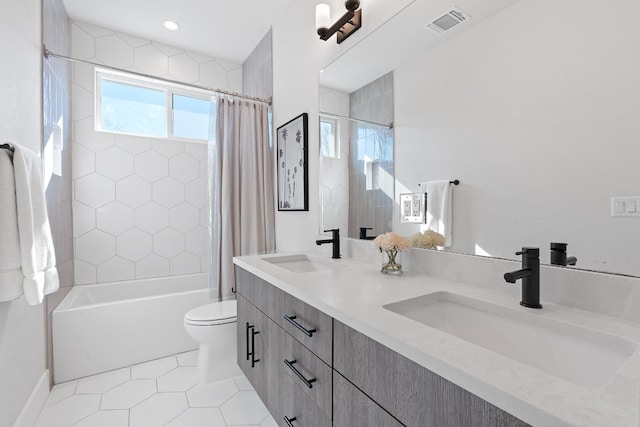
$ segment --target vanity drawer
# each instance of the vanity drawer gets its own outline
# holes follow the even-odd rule
[[[289,294],[285,294],[284,301],[283,310],[279,317],[280,324],[286,332],[305,346],[326,363],[332,365],[333,342],[333,319],[326,314],[305,303]]]
[[[332,427],[332,422],[331,417],[321,410],[314,400],[306,394],[300,390],[297,379],[284,374],[283,385],[283,394],[281,402],[281,411],[279,416],[274,416],[279,426],[288,427]],[[290,420],[290,424],[284,419]]]
[[[262,279],[247,271],[237,266],[235,268],[237,292],[251,302],[261,311],[274,321],[279,324],[282,317],[282,312],[284,304],[285,293],[281,290]]]
[[[317,405],[324,413],[327,417],[331,418],[332,414],[332,369],[309,350],[287,334],[285,334],[285,343],[283,363],[284,374],[295,384],[298,386],[298,393],[303,393]]]
[[[333,400],[333,406],[334,410],[333,419],[333,427],[401,427],[403,425],[390,415],[381,407],[354,386],[338,373],[334,371]]]

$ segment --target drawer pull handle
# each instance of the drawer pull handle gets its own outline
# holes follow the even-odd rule
[[[296,320],[296,316],[291,316],[285,315],[283,318],[289,322],[302,332],[309,337],[313,337],[313,333],[317,332],[317,330],[315,329],[311,329],[309,330],[305,328],[294,320],[295,318]]]
[[[296,421],[296,417],[290,418],[289,419],[286,415],[284,418],[285,423],[290,427],[294,427],[293,424],[294,421]]]
[[[255,367],[255,364],[260,361],[260,359],[256,359],[255,356],[255,335],[259,334],[261,332],[253,330],[252,329],[251,336],[251,368]]]
[[[289,361],[285,359],[284,362],[294,373],[308,388],[312,388],[313,387],[312,383],[316,382],[316,378],[308,379],[307,379],[292,365],[296,363],[296,360]]]
[[[250,360],[250,356],[252,355],[252,350],[250,350],[250,342],[249,337],[250,331],[252,331],[254,327],[254,326],[249,324],[249,322],[246,322],[246,329],[245,333],[246,339],[246,361]]]

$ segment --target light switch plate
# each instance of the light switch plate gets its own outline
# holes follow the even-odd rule
[[[407,223],[424,223],[425,217],[425,193],[406,193],[404,194],[400,194],[400,222]]]
[[[611,215],[614,217],[640,217],[640,196],[629,196],[627,197],[613,197],[611,200]]]

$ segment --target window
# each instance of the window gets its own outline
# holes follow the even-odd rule
[[[338,128],[338,124],[336,119],[324,116],[320,116],[320,154],[322,157],[339,158]]]
[[[197,140],[208,141],[213,134],[215,111],[215,102],[211,100],[211,93],[155,80],[102,70],[96,70],[96,129],[102,131],[157,138]]]

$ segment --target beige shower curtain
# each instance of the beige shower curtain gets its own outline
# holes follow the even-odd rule
[[[273,173],[273,166],[269,136],[268,108],[265,104],[245,101],[232,100],[226,97],[220,97],[217,101],[215,136],[209,144],[211,213],[211,262],[210,266],[211,298],[220,300],[233,298],[232,288],[235,288],[235,277],[232,256],[273,252],[275,248],[275,215]]]

